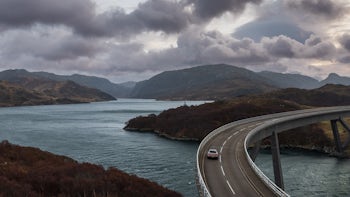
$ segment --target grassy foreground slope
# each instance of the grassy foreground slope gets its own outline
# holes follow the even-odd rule
[[[106,170],[101,166],[87,163],[79,163],[67,157],[55,155],[47,152],[42,151],[36,148],[22,147],[11,144],[6,141],[0,142],[0,196],[12,196],[16,197],[27,196],[99,196],[122,197],[148,197],[161,197],[165,196],[174,197],[181,195],[156,184],[145,179],[140,178],[134,175],[129,175],[115,168],[110,168]]]

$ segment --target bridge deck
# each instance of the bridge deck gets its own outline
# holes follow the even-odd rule
[[[255,142],[269,136],[274,132],[279,132],[317,122],[328,120],[336,120],[344,116],[350,117],[350,106],[341,106],[339,107],[332,107],[318,108],[281,113],[262,116],[243,120],[228,124],[214,131],[203,140],[199,148],[197,156],[197,164],[201,184],[213,197],[240,196],[273,196],[277,195],[266,185],[269,184],[282,195],[289,196],[282,191],[269,181],[265,182],[254,171],[248,161],[244,144],[246,139],[248,144]],[[210,160],[205,157],[208,149],[213,147],[219,150],[220,156],[219,160]]]
[[[205,179],[209,188],[209,191],[212,196],[218,196],[222,197],[229,196],[247,196],[251,197],[258,196],[274,196],[274,194],[251,169],[245,157],[245,153],[243,143],[248,132],[254,127],[260,125],[260,122],[253,122],[249,123],[238,125],[236,127],[228,129],[220,134],[212,138],[205,146],[202,150],[208,150],[211,146],[217,148],[220,154],[220,158],[217,160],[210,160],[206,158],[206,152],[203,151],[201,157],[203,161],[201,167],[205,175]]]

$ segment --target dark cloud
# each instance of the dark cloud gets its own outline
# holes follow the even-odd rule
[[[301,57],[307,58],[320,59],[325,59],[332,60],[336,52],[336,48],[332,43],[328,42],[321,42],[317,44],[312,46],[305,46],[303,51],[301,55]]]
[[[340,2],[329,0],[289,0],[287,3],[288,7],[294,9],[298,10],[302,12],[307,13],[318,16],[321,16],[328,19],[335,19],[343,15],[345,11],[341,4],[338,3]]]
[[[340,43],[346,50],[350,51],[350,34],[344,34],[339,40]]]
[[[324,41],[319,37],[315,35],[311,35],[305,42],[305,45],[301,53],[301,57],[307,58],[322,59],[332,59],[337,50],[333,43],[332,43],[328,41]]]
[[[90,0],[62,0],[58,1],[54,0],[2,0],[0,3],[0,31],[15,28],[32,26],[36,24],[43,24],[52,26],[63,25],[68,27],[78,34],[90,37],[109,37],[124,38],[145,32],[155,31],[156,32],[160,31],[168,34],[181,32],[187,28],[192,24],[201,24],[209,21],[213,18],[219,16],[225,12],[240,13],[244,11],[245,7],[248,3],[258,4],[263,0],[220,0],[216,1],[210,0],[186,0],[178,1],[156,0],[149,0],[143,3],[140,3],[136,9],[130,13],[126,13],[122,8],[116,8],[100,13],[96,13],[96,5]],[[188,9],[188,7],[192,7],[193,12]]]
[[[247,37],[251,38],[258,43],[263,37],[273,37],[281,35],[285,35],[302,43],[312,34],[302,29],[296,24],[286,18],[282,17],[277,17],[272,15],[267,18],[267,17],[260,18],[256,20],[243,25],[236,30],[233,36],[240,39]]]
[[[93,58],[97,54],[103,51],[105,49],[100,42],[96,40],[83,38],[79,36],[69,35],[58,35],[48,34],[44,35],[37,33],[28,33],[25,31],[19,31],[11,34],[11,38],[6,39],[0,44],[3,48],[2,53],[8,58],[13,58],[15,59],[20,58],[23,56],[31,56],[43,59],[49,61],[60,61],[68,59],[75,60],[82,57]]]
[[[271,39],[267,39],[265,38],[262,40],[263,46],[272,56],[286,58],[294,58],[296,55],[296,51],[295,51],[293,46],[298,45],[297,43],[296,45],[296,41],[284,36],[279,36]]]
[[[188,14],[184,12],[184,8],[179,4],[175,2],[170,1],[158,0],[150,0],[143,4],[140,4],[138,8],[132,13],[129,15],[133,16],[143,23],[144,27],[150,30],[163,31],[167,33],[178,32],[182,30],[188,26],[190,18]]]
[[[185,12],[183,6],[177,2],[160,0],[150,0],[144,3],[139,4],[138,8],[128,15],[121,9],[110,10],[100,14],[95,13],[96,9],[95,5],[89,0],[33,0],[29,1],[25,0],[2,0],[0,3],[0,29],[13,28],[29,26],[39,23],[49,25],[64,25],[69,27],[78,33],[87,36],[128,36],[140,33],[144,31],[162,31],[166,33],[173,33],[178,32],[187,27],[190,22],[190,18],[189,13]]]
[[[322,39],[319,37],[312,34],[305,42],[306,45],[309,46],[314,46],[322,42]]]
[[[0,24],[4,27],[15,27],[30,26],[36,23],[49,24],[49,25],[56,24],[63,24],[68,26],[72,26],[76,28],[83,26],[88,26],[87,22],[91,21],[94,16],[95,5],[91,1],[81,0],[62,0],[58,1],[52,0],[33,0],[29,1],[25,0],[0,0]]]
[[[260,42],[263,37],[270,37],[270,38],[281,35],[284,35],[298,41],[303,44],[308,37],[312,34],[312,32],[304,30],[297,21],[292,20],[292,18],[289,14],[283,1],[268,1],[263,4],[259,8],[256,13],[257,16],[255,20],[249,22],[237,28],[232,35],[237,38],[241,39],[245,37],[248,37],[252,39],[256,42]]]
[[[204,20],[213,19],[211,18],[217,17],[221,15],[226,12],[239,13],[243,12],[245,8],[245,6],[249,3],[258,4],[262,2],[262,0],[210,0],[186,0],[189,2],[193,4],[195,9],[194,11],[197,16]]]
[[[350,64],[350,56],[343,56],[345,57],[341,57],[339,60],[339,62],[346,64]]]

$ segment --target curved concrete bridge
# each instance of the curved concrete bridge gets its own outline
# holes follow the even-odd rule
[[[228,196],[247,196],[251,197],[258,196],[290,196],[284,190],[283,178],[279,156],[279,152],[278,133],[302,126],[323,121],[330,121],[332,126],[337,152],[342,153],[346,146],[350,143],[350,138],[342,144],[339,137],[338,126],[337,122],[340,122],[345,129],[350,132],[349,128],[343,120],[344,117],[350,117],[350,106],[343,106],[341,107],[332,107],[293,111],[250,118],[230,123],[219,128],[210,133],[201,143],[198,149],[197,155],[198,185],[199,192],[201,196],[225,197]],[[261,140],[267,137],[271,137],[271,145],[273,165],[275,178],[274,182],[267,178],[253,162],[259,149]],[[206,155],[208,149],[213,147],[217,148],[220,155],[218,160],[207,160]],[[247,148],[254,146],[255,148],[249,156]]]

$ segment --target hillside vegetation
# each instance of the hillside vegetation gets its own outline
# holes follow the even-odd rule
[[[137,117],[128,121],[125,130],[134,131],[154,131],[160,134],[171,138],[182,139],[201,140],[209,133],[215,129],[225,124],[238,120],[256,116],[288,111],[303,109],[304,107],[295,103],[279,99],[261,98],[239,98],[234,100],[224,101],[217,101],[212,103],[208,103],[197,106],[182,106],[175,109],[171,109],[164,111],[157,116],[152,114],[146,117]]]
[[[271,98],[275,98],[292,101],[303,105],[319,107],[328,106],[333,106],[350,105],[350,86],[328,84],[324,86],[316,89],[310,90],[291,88],[275,91],[261,96]]]
[[[323,81],[319,81],[311,77],[298,74],[279,73],[267,71],[259,72],[254,72],[247,69],[223,64],[217,64],[215,65],[206,65],[194,67],[186,69],[163,72],[147,80],[137,83],[129,96],[135,98],[151,98],[163,100],[217,100],[230,99],[241,96],[256,95],[269,92],[283,88],[313,89],[328,84],[337,84],[350,85],[350,78],[346,77],[342,77],[336,74],[332,73]]]
[[[207,100],[220,100],[245,95],[259,94],[277,89],[277,87],[270,85],[266,80],[266,79],[247,69],[221,64],[219,65],[212,65],[200,66],[181,70],[164,72],[151,78],[151,79],[137,83],[130,96],[137,98],[150,98],[176,100],[183,100],[187,99],[192,100],[196,100],[200,99]]]
[[[100,90],[100,91],[105,92],[115,97],[127,97],[129,93],[133,87],[134,83],[116,84],[111,82],[107,79],[93,76],[88,76],[75,74],[71,75],[57,75],[52,73],[44,72],[29,72],[23,69],[17,69],[13,70],[7,70],[0,73],[0,80],[7,81],[13,83],[20,83],[24,79],[34,79],[48,81],[59,81],[57,82],[72,81],[80,85]]]
[[[299,74],[279,73],[268,71],[256,72],[240,67],[223,64],[215,64],[213,65],[203,65],[190,68],[163,72],[154,76],[147,80],[141,81],[136,83],[132,81],[118,84],[113,83],[107,79],[93,76],[87,76],[78,74],[68,75],[58,75],[46,72],[29,72],[23,69],[7,70],[0,72],[0,80],[21,85],[22,81],[28,79],[34,79],[44,81],[54,81],[58,82],[71,81],[80,85],[96,89],[109,94],[115,97],[126,98],[147,98],[163,100],[217,100],[230,99],[241,96],[256,95],[284,88],[288,88],[311,89],[318,88],[327,84],[335,84],[350,85],[350,78],[331,73],[326,79],[319,81],[311,77]]]
[[[137,117],[128,121],[125,130],[134,131],[150,131],[158,133],[159,135],[174,139],[185,140],[201,140],[209,133],[215,129],[230,122],[251,117],[274,113],[324,106],[350,105],[350,86],[334,85],[327,85],[320,88],[312,90],[296,89],[286,89],[264,94],[257,96],[250,96],[222,101],[218,101],[197,106],[183,106],[175,109],[171,109],[164,111],[158,115],[151,114],[145,117]],[[320,149],[324,150],[329,147],[333,147],[333,141],[327,130],[322,124],[319,124],[295,129],[291,132],[285,132],[280,135],[282,145],[289,147],[304,147]]]
[[[60,104],[81,103],[101,101],[115,100],[115,98],[99,90],[82,86],[79,85],[71,81],[66,81],[60,82],[49,80],[44,80],[32,78],[23,78],[17,82],[0,81],[0,107],[10,106],[37,105]]]
[[[47,152],[42,151],[36,148],[22,147],[8,143],[7,141],[0,142],[0,196],[11,196],[16,197],[29,196],[27,197],[36,196],[98,196],[103,197],[107,196],[114,197],[160,197],[167,196],[172,197],[181,196],[180,194],[169,190],[157,184],[133,175],[129,175],[115,168],[110,168],[106,170],[101,166],[85,163],[79,163],[67,157],[55,155]]]

